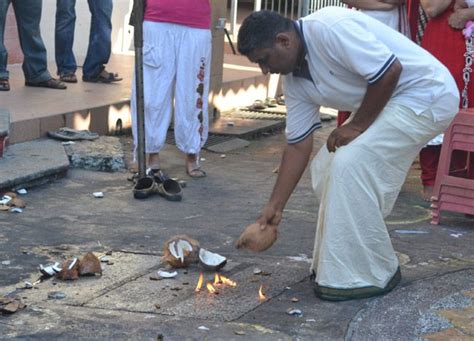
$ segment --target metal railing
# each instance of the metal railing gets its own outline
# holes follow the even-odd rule
[[[338,6],[345,7],[346,5],[339,0],[254,0],[253,11],[266,10],[276,11],[282,15],[291,19],[296,19],[300,17],[305,16],[321,8],[329,6]],[[233,35],[236,33],[237,15],[239,9],[238,0],[232,0],[230,10],[230,28],[229,33]]]

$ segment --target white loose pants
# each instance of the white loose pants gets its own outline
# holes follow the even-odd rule
[[[174,107],[174,132],[177,147],[183,152],[189,154],[198,154],[207,139],[208,133],[208,100],[211,54],[211,30],[193,28],[176,24],[145,21],[143,25],[144,44],[143,49],[144,96],[145,118],[145,137],[146,153],[158,153],[165,144],[167,131],[171,121],[171,117]],[[132,110],[132,128],[135,150],[137,147],[136,98],[135,81],[133,83],[131,104]]]
[[[411,165],[419,151],[428,141],[448,127],[458,110],[458,98],[454,95],[448,94],[438,99],[429,110],[417,115],[409,108],[389,103],[370,127],[348,145],[338,148],[335,153],[329,153],[326,146],[322,147],[312,162],[311,169],[313,188],[320,202],[313,257],[312,271],[316,273],[316,282],[321,286],[343,289],[359,288],[369,286],[384,288],[396,271],[399,264],[383,219],[390,214]],[[452,113],[452,118],[435,123],[432,112],[437,110]]]

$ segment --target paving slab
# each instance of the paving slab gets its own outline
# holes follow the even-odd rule
[[[60,292],[65,294],[65,298],[58,300],[54,300],[55,303],[69,305],[82,305],[103,294],[129,282],[131,282],[144,275],[160,265],[160,257],[156,256],[114,252],[111,256],[107,256],[112,264],[102,263],[103,276],[87,276],[81,277],[77,280],[64,281],[53,278],[47,279],[35,286],[34,289],[17,290],[12,294],[20,294],[26,304],[37,304],[48,300],[48,293],[55,291]],[[16,289],[24,287],[21,282],[19,284],[2,288],[3,295]],[[42,275],[38,272],[32,273],[28,279],[24,279],[32,283],[34,282]],[[61,262],[61,259],[56,260]],[[79,257],[82,255],[75,255]]]
[[[90,170],[111,172],[122,171],[125,167],[124,154],[119,137],[111,136],[100,136],[98,139],[90,141],[74,141],[74,143],[66,145],[65,149],[70,161],[72,168],[80,168]]]
[[[280,259],[276,262],[251,259],[239,258],[226,265],[225,271],[218,272],[238,283],[235,288],[223,285],[216,285],[218,294],[209,293],[204,286],[199,292],[195,292],[196,285],[201,271],[198,267],[190,267],[185,273],[181,270],[177,278],[158,281],[150,280],[149,276],[143,276],[134,281],[119,287],[98,298],[91,301],[85,306],[106,309],[121,309],[130,311],[165,314],[175,316],[217,321],[233,321],[266,301],[258,298],[259,289],[261,285],[268,300],[280,294],[290,285],[308,276],[307,265],[286,259]],[[204,284],[214,281],[214,272],[206,272]],[[253,273],[255,267],[261,269],[266,276],[257,275]],[[157,303],[160,308],[156,308]]]
[[[223,116],[216,121],[210,124],[209,133],[235,136],[244,139],[249,139],[260,133],[275,130],[281,130],[285,125],[284,121],[276,120],[263,120],[243,119]]]
[[[59,177],[64,176],[69,167],[69,161],[63,146],[60,142],[44,139],[40,139],[34,141],[16,144],[10,146],[5,153],[3,158],[0,158],[0,189],[6,189],[13,188],[20,185],[27,186],[38,181],[45,181]]]
[[[250,145],[250,142],[246,140],[237,138],[233,138],[233,139],[226,141],[207,147],[207,150],[217,153],[225,153],[233,151],[239,149],[247,147]]]

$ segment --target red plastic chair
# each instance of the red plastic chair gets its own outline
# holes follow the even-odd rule
[[[433,193],[432,202],[432,219],[431,224],[439,224],[441,210],[453,211],[471,215],[474,214],[474,179],[457,177],[450,175],[450,163],[453,150],[460,150],[470,152],[474,152],[474,108],[462,109],[457,115],[445,133],[444,139],[441,151]],[[467,161],[467,175],[474,172],[469,168],[473,163],[470,159],[474,154],[469,154]]]

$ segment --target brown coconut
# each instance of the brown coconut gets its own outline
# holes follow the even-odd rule
[[[199,252],[200,246],[198,240],[193,239],[186,235],[178,235],[171,238],[164,244],[163,259],[165,262],[175,268],[182,268],[199,261]],[[182,247],[183,256],[183,260],[179,257],[175,257],[179,250],[178,251],[177,245],[183,245],[187,244],[179,241],[186,241],[191,246],[192,250],[184,249]],[[171,252],[170,248],[174,247],[174,256],[172,251]]]
[[[73,260],[67,260],[63,262],[60,266],[62,270],[58,273],[56,275],[57,278],[63,280],[74,280],[78,279],[79,275],[79,269],[80,261],[76,259],[75,263],[71,268],[71,264],[74,262],[74,258]]]
[[[92,252],[88,252],[87,254],[83,256],[79,263],[79,274],[80,276],[89,275],[93,275],[97,274],[102,275],[102,270],[101,266],[100,261]]]
[[[236,243],[236,248],[241,249],[247,249],[254,252],[261,252],[271,247],[276,240],[278,236],[278,229],[277,225],[267,224],[263,231],[258,223],[254,223],[248,226],[247,226]]]

